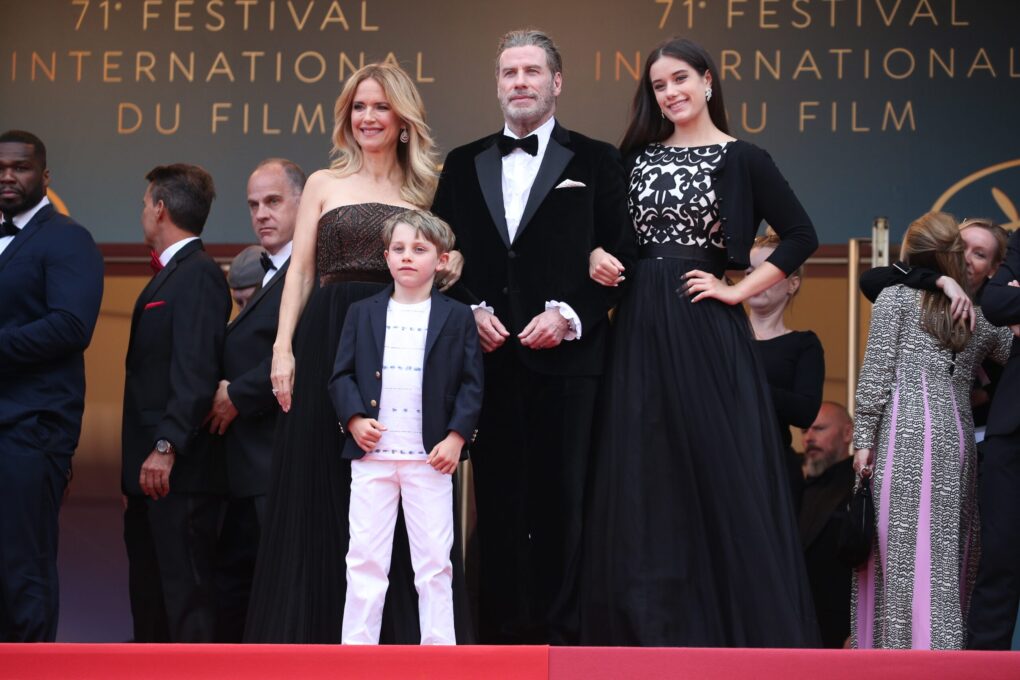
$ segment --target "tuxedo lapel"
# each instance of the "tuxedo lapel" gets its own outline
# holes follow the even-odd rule
[[[529,197],[514,239],[516,241],[525,230],[538,208],[552,189],[575,153],[563,145],[569,141],[569,133],[556,123],[550,138],[538,173],[529,193]]]
[[[510,247],[509,233],[505,215],[505,207],[503,201],[502,178],[502,158],[497,145],[493,144],[476,156],[475,161],[476,172],[483,195],[491,217],[505,246]]]
[[[432,294],[432,301],[429,318],[426,341],[423,359],[423,365],[426,365],[429,354],[435,343],[444,325],[450,314],[450,302],[445,298],[438,295],[434,290]]]
[[[238,314],[227,326],[227,333],[256,306],[268,292],[279,285],[283,285],[283,281],[290,262],[290,258],[288,258],[266,285],[254,293],[252,297],[242,310]]]
[[[0,270],[2,270],[6,265],[26,243],[40,233],[42,230],[40,225],[45,222],[53,211],[52,205],[42,207],[25,227],[17,234],[9,244],[0,257]]]

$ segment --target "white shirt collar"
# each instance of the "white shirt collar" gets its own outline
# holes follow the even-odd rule
[[[555,116],[551,116],[548,120],[532,132],[538,139],[538,151],[535,157],[542,158],[556,123]],[[504,134],[515,139],[520,138],[517,134],[512,131],[506,123],[504,126]],[[523,151],[519,149],[515,149],[509,156]]]
[[[12,218],[12,221],[18,229],[23,229],[42,208],[50,204],[49,198],[45,196],[32,208],[17,215]]]
[[[277,270],[281,268],[286,261],[291,256],[292,252],[293,242],[291,241],[284,244],[276,254],[272,254],[266,253]]]
[[[164,267],[168,264],[175,254],[181,250],[184,246],[193,241],[198,240],[199,236],[194,236],[192,237],[184,238],[167,247],[159,256],[159,260]]]

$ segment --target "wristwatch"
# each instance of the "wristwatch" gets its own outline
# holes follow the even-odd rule
[[[172,443],[166,439],[160,439],[156,441],[155,448],[156,452],[163,455],[174,453],[174,447]]]

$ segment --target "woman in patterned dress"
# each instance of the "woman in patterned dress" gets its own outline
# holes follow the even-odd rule
[[[729,136],[718,73],[706,51],[689,41],[675,38],[655,48],[646,62],[622,151],[630,167],[629,207],[642,257],[626,277],[626,291],[617,313],[595,454],[582,569],[582,635],[584,644],[667,646],[808,646],[817,644],[817,632],[784,466],[783,451],[768,385],[742,303],[796,270],[817,246],[816,234],[803,208],[765,150]],[[777,230],[782,240],[768,259],[732,287],[721,278],[725,270],[747,268],[753,239],[763,217]],[[624,275],[618,260],[598,249],[591,256],[592,279],[615,286]]]
[[[335,104],[332,167],[311,174],[304,190],[298,214],[293,253],[282,298],[272,365],[273,390],[283,410],[275,441],[270,491],[246,627],[246,641],[284,643],[339,643],[345,590],[344,563],[348,542],[349,462],[341,460],[342,436],[327,388],[346,311],[350,304],[382,289],[391,279],[383,257],[381,230],[386,218],[410,208],[426,208],[431,204],[438,177],[433,141],[424,119],[424,105],[409,76],[396,66],[371,63],[350,76]],[[398,527],[382,634],[384,641],[413,644],[418,642],[418,620],[406,536],[401,522]]]
[[[953,321],[950,299],[939,292],[919,291],[898,284],[882,291],[873,308],[866,352],[858,382],[854,430],[855,470],[871,477],[876,513],[876,533],[868,563],[855,572],[852,599],[851,645],[858,648],[962,649],[965,639],[965,621],[978,558],[978,519],[975,494],[976,472],[974,429],[969,399],[973,370],[986,355],[1003,364],[1007,360],[1013,339],[1009,328],[993,328],[978,310],[973,331],[965,320]],[[908,227],[900,257],[910,267],[923,267],[961,282],[966,280],[964,245],[954,218],[944,213],[927,213]]]

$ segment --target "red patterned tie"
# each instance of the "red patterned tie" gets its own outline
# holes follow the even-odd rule
[[[158,274],[164,267],[158,255],[154,250],[150,250],[150,266],[153,272],[153,275]]]

